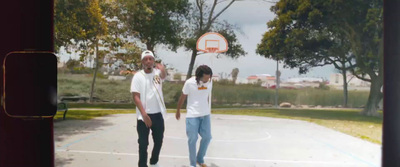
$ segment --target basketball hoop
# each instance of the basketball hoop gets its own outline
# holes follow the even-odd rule
[[[205,53],[219,53],[226,52],[228,49],[228,45],[227,41],[221,34],[213,32],[208,32],[210,33],[206,33],[199,38],[196,45],[198,51],[202,51]]]

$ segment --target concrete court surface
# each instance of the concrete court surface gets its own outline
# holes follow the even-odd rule
[[[379,167],[381,160],[381,145],[371,143],[309,122],[294,120],[263,117],[247,116],[222,115],[212,114],[212,132],[213,138],[209,146],[205,160],[207,165],[211,167]],[[137,167],[138,155],[138,150],[136,126],[136,114],[119,114],[101,117],[90,120],[73,120],[59,121],[54,124],[55,132],[56,166],[69,167]],[[163,146],[159,162],[162,167],[189,167],[187,140],[185,130],[185,114],[181,115],[181,120],[177,121],[173,114],[168,114],[165,121],[166,128]],[[152,149],[152,139],[150,136],[149,141],[149,157]]]

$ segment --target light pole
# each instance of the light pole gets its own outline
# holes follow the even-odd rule
[[[278,65],[278,61],[277,59],[276,72],[276,76],[275,74],[276,78],[276,82],[275,89],[276,89],[275,96],[275,107],[278,108],[279,106],[278,107],[279,92],[279,78],[281,74],[280,73]]]

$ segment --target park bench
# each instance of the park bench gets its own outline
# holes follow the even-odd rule
[[[63,115],[63,120],[67,119],[66,118],[66,116],[68,109],[67,104],[64,102],[58,102],[57,107],[57,112],[64,112]]]

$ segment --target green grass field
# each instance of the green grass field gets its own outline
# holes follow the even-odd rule
[[[92,119],[96,117],[99,117],[114,114],[131,114],[136,112],[132,109],[130,110],[70,110],[67,112],[66,119],[69,120],[87,120]],[[57,112],[57,113],[54,118],[54,121],[62,121],[63,117],[63,112]]]
[[[309,110],[287,109],[217,109],[213,109],[212,113],[215,114],[244,115],[291,119],[307,121],[333,129],[371,142],[381,144],[382,140],[382,118],[374,117],[369,117],[361,115],[359,110],[315,110],[311,109]],[[67,114],[67,120],[85,120],[107,115],[112,114],[131,114],[135,112],[134,109],[124,110],[103,110],[70,110]],[[55,121],[62,121],[62,114],[60,111],[55,117]],[[169,113],[174,113],[176,110],[168,110]]]
[[[247,84],[241,84],[237,85],[215,82],[213,90],[213,105],[226,107],[233,106],[236,104],[244,105],[253,104],[274,104],[275,96],[275,90],[266,89],[257,85]],[[340,90],[326,90],[322,89],[308,88],[309,89],[289,90],[283,89],[279,91],[279,103],[284,102],[288,102],[295,105],[308,105],[335,106],[342,105],[343,101],[343,92]],[[129,91],[131,81],[129,79],[122,81],[112,81],[102,78],[97,78],[96,80],[94,96],[102,100],[112,102],[120,101],[121,102],[132,103],[132,96]],[[92,78],[91,74],[58,74],[58,96],[84,96],[89,97]],[[175,107],[184,84],[180,83],[165,82],[163,86],[164,97],[167,107]],[[349,91],[349,95],[348,106],[357,108],[366,104],[369,91]],[[108,103],[117,108],[124,108],[131,106],[128,104],[121,104],[115,105]],[[75,104],[70,104],[68,105],[72,106]],[[76,104],[80,106],[84,104]]]

